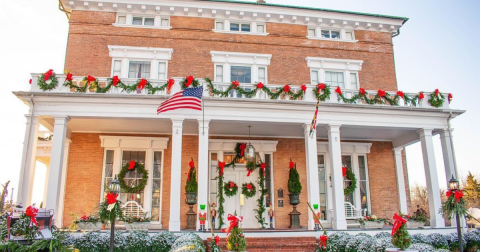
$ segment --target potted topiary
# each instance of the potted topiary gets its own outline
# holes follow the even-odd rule
[[[185,186],[186,202],[188,205],[192,205],[196,204],[196,201],[198,186],[196,175],[195,165],[193,159],[189,162],[189,164],[190,168],[187,177],[186,185]]]
[[[389,223],[388,222],[387,220],[382,218],[378,218],[374,215],[370,215],[372,216],[366,216],[356,220],[360,225],[360,228],[363,229],[367,230],[368,229],[382,229],[385,223]]]
[[[300,202],[299,197],[300,192],[301,194],[302,186],[300,182],[299,175],[299,174],[296,168],[296,163],[294,163],[290,158],[289,167],[289,172],[288,187],[290,204],[293,205],[298,205]]]
[[[407,228],[423,228],[428,218],[428,216],[425,210],[418,205],[417,206],[417,210],[415,211],[413,215],[401,215],[408,220],[406,226],[407,224]]]
[[[402,217],[403,216],[398,215],[395,213],[393,217],[394,223],[393,222],[391,243],[396,247],[394,248],[388,248],[385,250],[386,252],[399,251],[416,251],[414,250],[407,250],[405,249],[409,248],[412,243],[412,239],[407,230],[406,227],[407,220]]]
[[[151,221],[151,218],[146,216],[146,213],[141,216],[133,215],[129,215],[124,217],[125,226],[126,230],[133,231],[147,231]]]

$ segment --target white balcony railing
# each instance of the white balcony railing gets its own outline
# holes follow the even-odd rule
[[[63,86],[66,76],[62,74],[57,74],[58,84],[55,89],[44,92],[58,93],[71,93],[76,92],[68,87]],[[167,90],[159,91],[151,95],[169,95],[180,91],[182,87],[178,84],[183,80],[183,77],[173,78],[176,81],[169,93]],[[307,83],[307,90],[303,97],[298,102],[316,102],[316,97],[312,91],[316,86]],[[132,95],[149,94],[146,89],[136,91],[128,93],[117,87],[112,87],[106,94],[127,94]],[[436,108],[427,103],[431,92],[423,92],[425,98],[418,102],[417,107],[424,108]],[[337,88],[332,85],[330,98],[325,101],[327,103],[337,103],[341,104],[344,102],[338,99],[335,90]],[[32,74],[31,92],[43,92],[37,85],[37,81],[41,74]],[[263,91],[258,91],[255,96],[249,99],[262,100],[271,100],[271,97]],[[350,98],[359,93],[359,90],[342,89],[342,93],[346,98]],[[203,97],[212,97],[212,93],[208,90],[206,81],[202,78],[196,78],[205,87]],[[214,82],[213,84],[216,90],[225,91],[230,85],[230,83],[220,83]],[[238,94],[236,90],[231,90],[228,97],[232,99],[247,98],[244,95]],[[153,87],[164,85],[168,80],[149,80]],[[122,78],[121,80],[124,84],[131,85],[135,84],[138,79],[132,79]],[[401,97],[398,102],[398,106],[403,107],[416,107],[412,104],[407,104]],[[445,99],[443,105],[437,109],[445,109],[449,108],[448,95],[444,93]],[[97,77],[100,86],[106,86],[108,77]],[[275,92],[275,89],[281,87],[282,89],[285,85],[269,84],[264,85]],[[241,84],[240,86],[246,90],[252,90],[256,84]],[[73,83],[78,85],[84,77],[82,76],[77,76],[73,78]],[[300,86],[295,85],[291,85],[291,90],[294,94],[300,90]],[[276,100],[290,100],[290,96],[280,96]],[[410,97],[415,97],[419,93],[404,93]],[[365,90],[370,94],[377,94],[377,90]],[[386,91],[393,96],[397,91]],[[368,106],[391,106],[387,105],[376,104]],[[356,104],[365,105],[360,99]],[[87,93],[95,93],[95,90],[87,90]]]

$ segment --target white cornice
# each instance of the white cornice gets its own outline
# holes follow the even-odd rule
[[[223,63],[246,64],[270,65],[270,61],[273,55],[269,54],[244,53],[234,52],[211,51],[210,53],[212,57],[212,63]]]
[[[167,60],[171,60],[171,56],[174,50],[170,48],[164,48],[142,47],[134,47],[126,46],[108,45],[109,52],[109,56],[113,58],[121,58],[125,57],[129,58],[150,59]]]
[[[256,5],[248,5],[235,3],[221,2],[195,1],[191,0],[185,1],[178,1],[172,0],[168,1],[148,0],[139,1],[127,0],[81,1],[79,0],[63,0],[66,7],[73,10],[103,11],[108,12],[121,12],[157,15],[182,16],[209,18],[215,18],[238,19],[249,21],[308,25],[324,25],[328,27],[348,28],[358,30],[366,30],[371,29],[376,31],[394,33],[403,25],[404,20],[384,17],[379,17],[346,13],[324,11],[304,9],[284,8],[276,6]]]
[[[359,60],[339,59],[324,58],[314,57],[306,57],[307,65],[310,68],[327,69],[346,70],[357,71],[361,71],[362,68],[363,60]]]

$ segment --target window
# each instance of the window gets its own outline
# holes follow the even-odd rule
[[[169,17],[160,16],[156,15],[150,15],[134,14],[137,16],[133,16],[129,13],[118,13],[117,15],[116,22],[112,25],[123,26],[133,26],[137,28],[149,28],[166,29],[170,29],[169,22]]]
[[[126,16],[118,16],[118,18],[117,23],[120,24],[126,24]]]
[[[354,32],[352,31],[348,32],[345,33],[346,37],[345,39],[348,40],[354,40]]]
[[[132,24],[135,25],[142,25],[143,23],[143,18],[141,17],[133,17]]]
[[[144,25],[147,26],[154,26],[154,18],[145,18],[144,21]]]
[[[361,207],[362,210],[367,209],[368,211],[368,204],[369,198],[368,200],[367,185],[367,176],[366,163],[365,156],[361,155],[363,156],[358,156],[359,168],[359,187],[360,191]]]
[[[112,77],[113,76],[119,76],[120,78],[121,74],[121,60],[114,60],[113,67]]]
[[[152,17],[133,17],[132,24],[135,25],[153,26],[154,26],[154,18]]]
[[[218,82],[223,82],[223,66],[221,65],[216,65],[215,81]]]
[[[355,73],[350,73],[350,77],[351,87],[349,88],[353,89],[357,89],[359,88],[358,85],[357,74]]]
[[[231,66],[231,81],[235,81],[236,80],[240,82],[241,83],[252,83],[251,78],[251,67],[241,66]]]
[[[344,82],[344,76],[343,72],[334,72],[326,71],[325,74],[325,83],[331,86],[340,86],[338,87],[343,88],[345,87]]]
[[[259,67],[258,70],[258,82],[263,82],[261,83],[266,84],[266,69],[263,67]]]
[[[122,167],[128,163],[133,160],[137,163],[145,164],[146,151],[123,151],[122,156]],[[144,207],[144,191],[136,193],[128,193],[121,190],[120,196],[120,200],[124,203],[128,201],[133,201],[137,202],[140,206]],[[128,172],[125,176],[124,180],[126,185],[132,187],[136,186],[141,182],[143,174],[135,169],[135,170]]]
[[[113,178],[113,172],[114,154],[114,150],[107,150],[105,154],[105,159],[104,178],[104,185],[107,186],[109,185]],[[104,192],[104,197],[106,194],[106,192]]]
[[[264,33],[265,31],[265,26],[263,25],[257,25],[257,32],[260,33]]]
[[[272,182],[271,161],[271,155],[269,154],[265,154],[265,162],[266,166],[265,171],[265,185],[266,191],[267,189],[266,196],[265,207],[267,207],[268,208],[272,202],[272,196],[271,198],[272,192]]]
[[[152,221],[160,221],[160,215],[161,199],[161,195],[162,167],[162,152],[160,151],[155,151],[154,153],[154,157],[152,177],[153,182],[152,189],[152,206],[151,213]]]
[[[316,35],[316,30],[314,29],[308,29],[308,36],[311,37],[315,37]]]
[[[216,30],[224,30],[224,23],[222,22],[216,22]]]
[[[239,31],[240,29],[240,24],[236,23],[230,23],[230,30],[233,31]]]
[[[352,160],[350,155],[342,155],[342,165],[348,169],[352,169]],[[347,195],[344,195],[345,202],[349,202],[353,205],[355,206],[355,200],[354,192],[351,193]],[[344,188],[346,188],[350,186],[352,182],[350,179],[349,181],[347,177],[344,177]]]
[[[163,19],[162,17],[161,22],[161,26],[164,27],[168,27],[169,25],[169,19]]]
[[[146,79],[150,78],[150,66],[152,64],[148,61],[130,61],[128,78],[146,78]]]
[[[312,70],[311,73],[311,84],[316,85],[319,83],[319,71],[315,70]]]
[[[166,62],[161,62],[159,63],[158,74],[158,79],[163,80],[167,79],[167,75]]]
[[[318,164],[319,186],[319,197],[320,201],[319,208],[321,215],[320,219],[323,220],[327,220],[327,180],[325,161],[325,156],[323,155],[318,155],[317,160],[318,158]]]
[[[241,24],[241,31],[244,32],[250,32],[250,24]]]
[[[236,31],[249,32],[251,31],[250,26],[251,26],[250,24],[240,23],[230,23],[230,30],[232,31]]]
[[[321,34],[322,38],[329,38],[336,39],[340,39],[340,31],[326,30],[321,30]]]

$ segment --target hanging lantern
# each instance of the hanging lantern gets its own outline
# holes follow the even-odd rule
[[[251,126],[247,126],[249,127],[249,142],[245,149],[245,153],[244,156],[247,162],[255,162],[256,160],[255,149],[252,144],[251,146],[250,137],[250,130]]]

